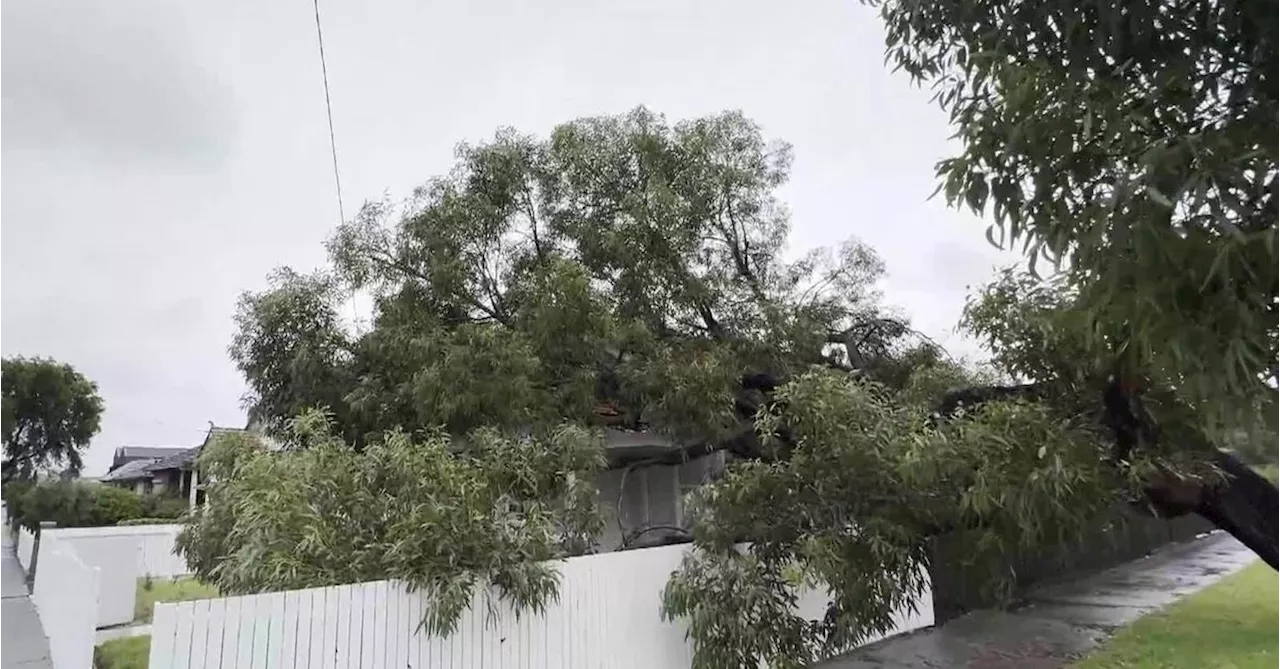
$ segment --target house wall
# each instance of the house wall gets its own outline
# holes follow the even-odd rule
[[[181,470],[162,470],[153,473],[151,494],[176,494],[180,492],[181,484],[180,478],[181,474]]]
[[[599,503],[605,519],[603,531],[598,540],[600,552],[606,552],[621,549],[624,532],[630,534],[647,527],[663,526],[686,527],[684,496],[690,491],[708,480],[725,466],[723,452],[674,466],[654,466],[613,469],[602,472],[598,477]],[[633,544],[651,544],[677,532],[656,529],[634,538]]]

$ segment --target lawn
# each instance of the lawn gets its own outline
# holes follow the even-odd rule
[[[1269,480],[1274,484],[1278,482],[1278,468],[1276,464],[1267,464],[1257,468],[1257,471],[1263,476]]]
[[[94,668],[99,669],[148,669],[150,636],[139,636],[137,637],[119,638],[100,644],[95,648],[94,657]]]
[[[138,579],[134,623],[150,623],[155,604],[159,602],[174,602],[214,598],[219,596],[217,590],[213,587],[191,578],[181,578],[172,580],[160,580]]]
[[[1146,616],[1121,631],[1099,651],[1082,661],[1072,665],[1070,669],[1153,669],[1158,668],[1219,669],[1274,669],[1280,656],[1277,650],[1277,599],[1280,594],[1276,572],[1259,561],[1242,571],[1157,613]]]
[[[182,578],[171,580],[156,580],[145,578],[138,580],[135,607],[134,623],[142,624],[151,622],[155,604],[162,602],[174,602],[213,598],[220,595],[215,588],[191,578]],[[147,669],[149,656],[150,636],[140,636],[114,639],[100,644],[95,648],[94,665],[96,669]]]

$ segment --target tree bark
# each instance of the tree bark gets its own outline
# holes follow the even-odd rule
[[[1280,511],[1280,489],[1230,453],[1211,447],[1207,452],[1212,464],[1226,475],[1222,481],[1208,485],[1195,485],[1189,491],[1185,482],[1170,474],[1154,478],[1144,486],[1144,494],[1150,504],[1164,516],[1172,518],[1192,511],[1233,536],[1274,569],[1280,570],[1280,534],[1277,527],[1277,516]],[[1124,466],[1131,453],[1146,444],[1154,444],[1159,437],[1158,427],[1141,408],[1140,399],[1133,396],[1135,392],[1113,379],[1103,393],[1103,420],[1115,436],[1113,460],[1117,466]],[[974,387],[953,391],[944,396],[935,413],[940,419],[950,419],[962,408],[975,408],[985,402],[1016,397],[1044,397],[1045,387],[1039,383],[1015,386]],[[1200,439],[1210,446],[1208,439],[1201,435]]]
[[[1272,483],[1234,456],[1219,450],[1214,457],[1214,464],[1226,474],[1226,481],[1205,489],[1195,510],[1196,513],[1233,536],[1274,569],[1280,570],[1280,551],[1277,529],[1277,517],[1280,512],[1280,492]]]

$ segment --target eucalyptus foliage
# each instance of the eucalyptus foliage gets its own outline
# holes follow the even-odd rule
[[[1013,0],[872,0],[887,26],[888,62],[934,90],[964,145],[963,153],[937,166],[947,199],[993,216],[988,238],[995,244],[1024,250],[1034,273],[1037,259],[1064,267],[1087,338],[1080,343],[1133,387],[1174,387],[1205,423],[1220,425],[1255,421],[1255,403],[1270,390],[1259,379],[1275,382],[1277,367],[1277,122],[1277,3],[1230,0],[1164,0],[1078,3]]]
[[[290,450],[266,454],[234,441],[204,456],[216,479],[208,504],[181,540],[201,576],[230,593],[397,577],[430,591],[439,601],[430,628],[447,631],[475,589],[495,585],[521,609],[536,608],[555,592],[553,576],[539,560],[588,550],[599,523],[589,479],[602,460],[597,429],[653,430],[674,436],[689,456],[727,449],[737,460],[723,479],[703,485],[690,501],[693,549],[662,595],[664,615],[688,620],[697,667],[798,666],[889,628],[892,614],[920,594],[934,536],[960,532],[970,537],[975,564],[1012,550],[1070,539],[1102,509],[1131,495],[1147,465],[1113,468],[1108,431],[1089,389],[1098,381],[1087,327],[1053,325],[1075,294],[1018,283],[996,284],[970,311],[969,328],[999,343],[995,367],[981,375],[956,362],[881,304],[876,285],[884,270],[874,251],[856,240],[796,257],[786,254],[789,214],[775,194],[787,178],[792,154],[738,112],[671,124],[643,107],[624,115],[573,120],[540,139],[503,129],[490,142],[459,147],[455,169],[421,187],[405,202],[370,202],[328,242],[331,266],[312,276],[282,269],[267,290],[242,297],[231,355],[248,380],[250,409]],[[1021,376],[1048,383],[1034,392],[938,413],[938,400],[950,389]],[[836,602],[823,621],[803,620],[793,610],[805,587],[827,588]],[[374,296],[373,320],[360,328],[343,326],[343,302],[357,288]],[[293,418],[311,406],[328,408],[328,428],[315,417]],[[1006,586],[1009,574],[994,572],[989,586]]]
[[[396,578],[429,596],[423,623],[429,633],[449,634],[477,594],[492,593],[519,612],[540,610],[556,597],[557,574],[545,561],[581,552],[599,528],[593,476],[603,463],[597,435],[580,427],[562,426],[539,435],[513,439],[484,428],[471,434],[465,454],[457,452],[455,441],[439,433],[417,438],[396,430],[368,442],[360,452],[331,433],[327,417],[311,410],[288,422],[294,450],[270,451],[254,435],[230,433],[216,437],[202,452],[198,464],[207,481],[206,504],[190,519],[177,539],[177,547],[200,579],[231,595]]]
[[[458,435],[480,426],[511,430],[566,420],[663,431],[691,442],[714,442],[739,429],[733,406],[739,379],[748,372],[784,378],[817,363],[902,377],[902,356],[936,357],[936,350],[880,306],[876,285],[884,267],[874,251],[854,238],[836,249],[818,249],[789,260],[784,253],[790,217],[774,193],[788,178],[792,152],[787,144],[766,139],[756,125],[736,111],[674,124],[642,107],[624,115],[581,119],[559,126],[542,139],[502,129],[486,144],[459,146],[454,170],[421,186],[405,202],[371,201],[328,242],[332,266],[314,276],[281,269],[268,290],[243,296],[231,355],[250,383],[249,409],[265,423],[279,425],[305,407],[327,406],[340,433],[355,444],[395,426],[412,432],[441,426]],[[365,329],[343,327],[342,303],[351,290],[365,290],[375,297],[374,319]]]
[[[935,425],[929,418],[934,405],[911,400],[921,395],[825,369],[802,374],[777,392],[771,408],[757,418],[761,434],[786,433],[793,442],[790,457],[783,461],[745,463],[716,484],[702,488],[695,499],[695,548],[668,585],[663,597],[666,616],[688,618],[695,647],[695,666],[706,669],[748,666],[762,660],[776,667],[802,667],[893,629],[893,614],[917,604],[927,582],[933,537],[965,530],[973,566],[1001,565],[1000,556],[1049,544],[1074,541],[1102,510],[1125,498],[1134,485],[1108,464],[1108,446],[1092,416],[1059,411],[1042,402],[992,402],[964,419]],[[804,586],[826,588],[834,602],[823,620],[806,620],[794,609]],[[981,587],[1007,593],[1009,572],[974,573]],[[936,371],[925,368],[910,385],[934,386]]]

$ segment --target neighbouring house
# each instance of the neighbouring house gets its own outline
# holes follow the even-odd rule
[[[215,436],[226,433],[245,432],[241,429],[211,426],[200,446],[181,448],[159,448],[125,447],[117,449],[112,468],[98,481],[131,489],[142,495],[169,495],[187,500],[192,507],[203,502],[204,490],[195,467],[195,462],[201,449]]]
[[[200,447],[194,447],[151,463],[144,468],[145,472],[151,476],[151,489],[153,494],[167,494],[188,500],[190,505],[197,504],[196,493],[198,489],[198,478],[194,468],[195,460],[199,453]]]
[[[719,452],[669,465],[682,448],[668,438],[656,433],[605,429],[608,466],[598,477],[599,501],[605,522],[596,550],[603,552],[660,545],[686,540],[688,524],[685,509],[685,496],[692,489],[717,477],[726,467],[726,453]],[[204,503],[204,485],[194,465],[201,449],[217,435],[246,432],[261,433],[257,425],[251,424],[243,429],[211,426],[200,446],[188,448],[151,448],[127,447],[118,449],[112,469],[99,481],[135,490],[140,494],[170,494],[186,499],[192,506]]]
[[[145,447],[127,446],[117,448],[114,454],[112,464],[107,473],[97,479],[102,483],[133,490],[139,494],[152,494],[154,489],[153,477],[147,468],[158,461],[183,453],[190,448],[160,447]]]
[[[253,431],[252,427],[243,429],[215,426],[211,424],[202,443],[197,446],[151,464],[146,468],[152,475],[156,486],[164,486],[164,490],[171,490],[188,500],[190,507],[204,503],[205,485],[201,480],[195,464],[201,450],[216,436]]]

